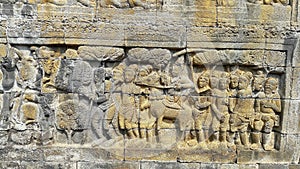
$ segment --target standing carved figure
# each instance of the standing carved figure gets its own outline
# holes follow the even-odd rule
[[[138,104],[138,100],[136,97],[140,92],[140,87],[135,84],[134,81],[136,75],[137,65],[129,65],[124,71],[124,82],[121,86],[121,92],[122,90],[121,97],[121,103],[119,113],[119,124],[121,129],[124,129],[127,134],[129,138],[134,138],[139,137],[138,124],[138,114],[137,110]]]
[[[211,100],[211,89],[209,85],[210,80],[209,79],[209,73],[206,71],[201,74],[200,75],[197,81],[197,83],[199,90],[198,89],[199,94],[198,99],[195,103],[195,107],[193,111],[194,125],[195,132],[198,143],[199,143],[205,147],[206,147],[205,140],[209,139],[208,138],[208,134],[210,122],[209,118],[211,114],[211,108],[210,110]]]
[[[121,109],[121,86],[124,81],[123,74],[124,74],[124,70],[126,66],[126,65],[122,63],[117,66],[113,68],[112,73],[112,85],[111,85],[109,90],[111,91],[108,102],[108,107],[106,111],[105,112],[105,118],[103,127],[109,137],[113,139],[118,140],[123,139],[120,129],[124,130],[124,124],[119,124],[118,114],[120,109]]]
[[[272,150],[274,147],[274,140],[272,140],[271,135],[274,126],[278,126],[279,120],[279,116],[276,114],[281,112],[281,105],[280,96],[278,92],[278,81],[274,78],[270,77],[266,80],[265,87],[265,99],[263,99],[260,103],[260,107],[262,115],[262,117],[261,118],[264,124],[262,131],[263,131],[263,141],[262,139],[263,144],[263,148],[266,150]]]
[[[220,96],[222,92],[219,89],[219,84],[220,72],[215,71],[215,72],[212,73],[211,78],[212,97],[211,102],[211,117],[212,115],[211,125],[210,129],[212,130],[212,135],[211,133],[210,140],[211,140],[213,144],[210,145],[215,146],[216,146],[219,141],[219,137],[220,121],[223,117],[222,113],[219,111],[218,106],[220,106],[219,103],[219,94]]]
[[[245,148],[249,148],[249,139],[248,132],[250,121],[254,112],[253,105],[254,107],[254,101],[252,98],[252,91],[250,85],[250,84],[252,77],[252,73],[250,72],[244,72],[239,78],[239,83],[237,95],[237,100],[236,105],[233,112],[235,116],[232,116],[234,122],[234,126],[236,127],[239,132],[241,142],[244,147]]]
[[[229,95],[229,105],[230,119],[229,123],[230,125],[230,129],[228,135],[228,141],[232,146],[232,148],[235,148],[235,138],[236,138],[240,137],[238,135],[237,129],[234,125],[234,120],[236,115],[233,113],[236,105],[237,100],[237,96],[238,88],[239,78],[242,73],[242,71],[238,69],[233,71],[230,74],[230,81],[229,88],[230,86]],[[237,142],[239,141],[237,140],[236,140]]]
[[[141,86],[141,90],[140,92],[141,96],[139,96],[139,115],[138,119],[139,123],[139,129],[140,135],[142,139],[146,139],[147,141],[151,140],[149,139],[155,135],[153,135],[153,131],[155,120],[155,119],[150,112],[150,105],[151,105],[149,100],[150,88],[146,83],[148,82],[148,77],[152,72],[152,66],[148,65],[141,68],[140,68],[136,81],[137,83],[141,83],[144,84],[139,86]],[[143,82],[146,81],[145,83]]]
[[[218,103],[217,107],[221,114],[220,127],[220,142],[225,144],[225,146],[227,146],[226,142],[227,143],[229,135],[228,135],[230,127],[229,124],[230,115],[229,112],[229,91],[228,93],[229,87],[229,74],[224,72],[221,76],[219,82],[219,89],[220,93],[218,94],[217,103]]]
[[[261,113],[261,102],[265,97],[264,88],[265,76],[262,71],[258,71],[256,75],[254,75],[253,84],[253,98],[255,98],[255,103],[254,107],[255,113],[251,121],[252,132],[251,133],[251,138],[252,142],[251,149],[257,149],[260,147],[261,143],[261,133],[263,126],[263,122],[261,119],[262,114]]]

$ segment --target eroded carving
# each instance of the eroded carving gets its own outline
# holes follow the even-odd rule
[[[185,50],[176,52],[166,49],[157,49],[135,48],[125,50],[121,48],[83,46],[78,48],[40,47],[29,47],[20,49],[8,46],[2,46],[2,64],[3,80],[8,79],[12,81],[2,81],[3,90],[1,106],[1,129],[13,131],[8,139],[17,144],[35,144],[44,145],[57,143],[102,145],[113,146],[120,146],[125,137],[129,146],[133,146],[137,144],[143,148],[164,147],[174,144],[180,149],[193,149],[226,151],[238,149],[250,149],[258,151],[271,151],[278,147],[275,136],[274,129],[279,126],[282,113],[281,99],[279,82],[284,78],[284,68],[285,61],[284,52],[251,50],[240,51],[230,50]],[[274,59],[270,59],[272,54]],[[167,140],[172,139],[172,143]]]

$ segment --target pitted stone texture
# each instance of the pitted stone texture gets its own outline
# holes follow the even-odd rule
[[[77,167],[78,169],[95,168],[99,168],[112,169],[119,168],[134,169],[138,169],[140,168],[139,163],[133,162],[119,162],[109,163],[105,162],[101,163],[94,162],[96,163],[86,162],[78,162]]]
[[[201,164],[193,163],[184,163],[168,162],[163,162],[165,163],[159,162],[141,162],[141,166],[140,169],[162,169],[160,168],[169,169],[199,169],[200,165]]]

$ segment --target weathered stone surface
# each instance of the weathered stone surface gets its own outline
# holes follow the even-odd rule
[[[62,168],[69,169],[73,169],[77,167],[76,163],[68,162],[21,162],[20,167],[20,168],[29,169],[41,168],[42,169],[58,169]]]
[[[269,168],[280,169],[288,169],[289,168],[288,165],[284,164],[260,164],[259,167],[259,169],[265,169]]]
[[[158,169],[162,168],[169,169],[179,168],[188,169],[198,169],[200,166],[200,164],[194,163],[185,163],[187,164],[181,163],[170,162],[160,163],[146,162],[142,162],[141,165],[140,169]]]
[[[300,61],[299,32],[299,0],[202,0],[41,0],[16,1],[12,0],[0,0],[0,168],[176,168],[243,168],[247,169],[272,168],[297,168],[300,157],[299,70]]]
[[[77,168],[79,169],[92,168],[105,168],[109,169],[120,168],[135,169],[139,169],[140,167],[138,163],[134,162],[129,163],[125,162],[106,163],[98,163],[82,162],[78,162]]]

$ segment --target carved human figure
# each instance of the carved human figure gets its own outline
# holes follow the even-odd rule
[[[16,66],[17,62],[19,61],[18,50],[17,50],[14,48],[10,47],[7,56],[4,57],[1,63],[1,68],[3,75],[2,85],[4,90],[9,90],[14,87],[15,82]]]
[[[119,128],[122,125],[122,126],[124,130],[124,124],[123,124],[119,124],[119,111],[121,108],[120,103],[121,105],[121,85],[123,84],[124,80],[124,75],[123,77],[125,67],[127,66],[123,63],[121,63],[112,69],[112,77],[111,79],[112,81],[108,92],[110,93],[108,101],[108,107],[106,111],[105,112],[105,118],[104,122],[103,127],[108,136],[112,139],[114,139],[117,141],[123,138],[122,134]]]
[[[251,149],[258,149],[261,145],[261,131],[263,126],[263,122],[261,119],[261,101],[265,98],[264,87],[265,78],[266,78],[262,71],[257,71],[257,73],[254,77],[252,86],[253,90],[253,98],[255,98],[255,103],[254,107],[255,113],[250,123],[252,128],[251,137],[252,142]]]
[[[235,143],[234,143],[236,135],[238,135],[237,130],[234,123],[235,116],[233,113],[234,109],[236,105],[237,99],[238,86],[239,82],[239,78],[242,73],[242,71],[238,69],[236,69],[230,73],[230,81],[229,88],[230,86],[229,95],[229,110],[230,116],[231,116],[229,121],[230,125],[230,129],[228,133],[228,141],[231,146],[232,144],[232,148],[235,148]]]
[[[227,142],[229,137],[230,124],[229,123],[230,116],[229,111],[229,75],[227,72],[223,72],[219,80],[219,93],[217,93],[217,97],[218,96],[216,100],[217,104],[217,108],[220,114],[221,114],[220,125],[220,136],[219,138],[221,143],[224,143],[225,146],[227,146]]]
[[[36,53],[37,57],[37,58],[41,58],[40,61],[44,71],[42,79],[42,91],[48,93],[46,92],[51,92],[55,91],[55,80],[58,70],[60,64],[60,60],[58,60],[54,50],[51,49],[47,47],[43,46],[39,48],[33,46],[31,49],[32,50]]]
[[[250,72],[244,72],[239,78],[239,83],[237,95],[237,100],[236,105],[233,112],[234,116],[231,117],[234,122],[234,126],[239,133],[241,142],[244,147],[245,148],[249,148],[249,141],[248,132],[250,121],[254,113],[254,108],[253,110],[254,104],[254,99],[252,99],[252,92],[250,84],[252,77],[252,73]]]
[[[119,113],[119,123],[120,129],[125,130],[129,138],[134,138],[139,137],[138,122],[138,111],[137,113],[138,101],[137,96],[140,92],[140,87],[135,84],[134,81],[136,74],[137,69],[137,65],[129,65],[124,71],[124,82],[121,86],[121,92],[122,90],[121,97],[121,103]]]
[[[15,48],[14,49],[15,53],[16,53],[19,58],[19,59],[16,65],[18,72],[16,77],[16,81],[19,87],[23,89],[27,88],[35,90],[40,90],[40,86],[42,75],[42,70],[40,66],[34,57],[34,56],[29,55]]]
[[[192,111],[191,102],[190,93],[193,88],[194,90],[194,85],[192,81],[184,74],[185,71],[183,67],[184,64],[182,59],[181,58],[177,60],[177,61],[173,66],[171,72],[172,79],[171,80],[170,84],[173,88],[168,90],[169,95],[167,95],[167,100],[169,96],[174,97],[174,100],[180,99],[177,101],[181,108],[181,110],[178,115],[176,120],[177,120],[179,126],[179,130],[178,139],[184,140],[182,139],[186,138],[186,136],[187,132],[191,132],[189,131],[193,128],[192,121],[193,123]]]
[[[197,101],[195,103],[195,108],[193,111],[194,124],[195,132],[198,143],[202,144],[205,148],[205,142],[208,138],[208,134],[210,125],[209,117],[211,116],[211,111],[210,107],[211,103],[211,92],[209,76],[210,76],[208,71],[205,71],[199,75],[197,82],[199,94]]]
[[[96,96],[95,101],[99,104],[103,103],[103,102],[107,101],[107,99],[105,95],[105,69],[103,68],[99,68],[94,71],[94,76],[95,90]]]
[[[218,100],[219,95],[221,95],[221,92],[219,88],[219,84],[220,84],[219,80],[220,76],[220,72],[216,71],[214,71],[211,75],[210,79],[211,83],[212,94],[211,103],[211,117],[212,115],[211,125],[210,127],[212,132],[210,138],[211,142],[212,140],[211,146],[216,146],[216,143],[219,142],[219,135],[220,125],[220,121],[223,117],[222,113],[219,111],[218,106],[220,100]]]
[[[139,127],[140,137],[147,140],[148,141],[153,141],[149,138],[154,136],[153,129],[155,121],[155,119],[150,112],[150,100],[149,102],[150,87],[146,85],[141,85],[140,91],[139,102],[139,111],[140,109],[139,116]],[[138,73],[137,80],[135,81],[141,81],[143,84],[143,80],[146,80],[148,75],[151,74],[153,68],[149,65],[147,65],[142,67],[141,67]]]
[[[164,106],[163,102],[165,98],[163,88],[169,85],[170,84],[163,85],[161,80],[162,76],[162,73],[158,73],[157,71],[153,70],[152,69],[151,73],[144,78],[143,83],[147,86],[149,86],[150,93],[149,94],[149,100],[150,104],[149,111],[151,115],[149,115],[155,118],[154,120],[155,124],[154,123],[154,128],[150,129],[148,129],[148,140],[151,142],[159,141],[159,137],[156,141],[156,137],[154,137],[157,133],[159,134],[160,129],[162,122],[163,114],[164,110]],[[151,121],[149,124],[150,125]]]
[[[270,150],[274,149],[274,140],[272,140],[271,135],[274,126],[278,126],[279,121],[279,117],[277,114],[281,112],[281,103],[280,96],[278,92],[278,80],[272,77],[270,77],[266,80],[265,87],[265,99],[263,99],[260,103],[260,108],[262,116],[261,115],[261,120],[262,120],[264,124],[262,129],[263,133],[263,140],[262,138],[263,148],[266,150]]]
[[[71,91],[74,92],[81,94],[87,97],[92,100],[96,98],[97,95],[96,95],[94,87],[92,84],[93,78],[94,77],[93,74],[92,68],[89,63],[82,61],[77,61],[73,64],[75,64],[74,68],[66,68],[64,73],[59,73],[62,74],[63,74],[68,71],[71,70],[71,71],[70,75],[66,74],[65,75],[63,78],[66,81],[71,80],[70,84],[67,84]]]

